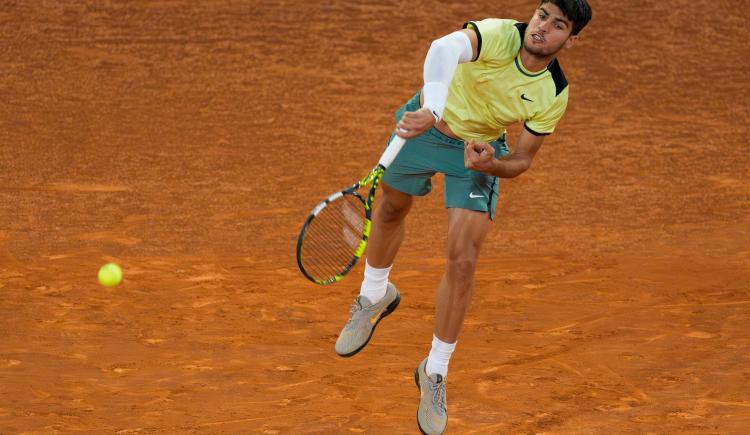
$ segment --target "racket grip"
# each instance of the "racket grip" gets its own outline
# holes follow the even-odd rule
[[[396,134],[394,135],[380,159],[379,164],[386,168],[391,164],[402,148],[406,141],[405,139],[401,137]]]

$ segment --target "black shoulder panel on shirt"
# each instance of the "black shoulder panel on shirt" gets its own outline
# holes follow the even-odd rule
[[[546,136],[550,134],[551,133],[543,133],[537,132],[532,129],[525,123],[524,124],[524,128],[530,133],[536,136]]]
[[[556,88],[556,96],[560,94],[568,85],[568,83],[557,59],[554,59],[548,67],[548,71],[549,71],[554,81]]]
[[[521,41],[521,44],[523,44],[523,41],[526,29],[529,25],[526,23],[519,22],[514,25],[517,29],[519,33]]]
[[[465,23],[464,22],[463,29],[467,29],[471,24],[471,29],[474,30],[477,36],[478,43],[477,44],[477,52],[476,56],[472,59],[472,62],[477,60],[479,57],[481,52],[482,44],[482,37],[477,25],[475,22],[470,21]]]

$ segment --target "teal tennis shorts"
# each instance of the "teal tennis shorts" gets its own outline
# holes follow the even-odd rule
[[[493,221],[499,192],[497,177],[464,168],[464,142],[448,137],[434,127],[422,135],[408,140],[396,158],[384,173],[383,181],[396,190],[415,196],[424,196],[432,190],[431,177],[439,172],[444,174],[445,191],[444,200],[446,208],[459,208],[487,212]],[[417,111],[420,107],[420,93],[418,93],[396,112],[396,121],[399,121],[406,111]],[[509,153],[504,135],[491,143],[495,150],[496,159]]]

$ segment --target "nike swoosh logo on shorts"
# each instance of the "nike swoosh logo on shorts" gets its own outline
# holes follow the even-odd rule
[[[469,197],[473,199],[476,198],[482,198],[485,196],[483,195],[476,195],[472,192],[470,192]]]

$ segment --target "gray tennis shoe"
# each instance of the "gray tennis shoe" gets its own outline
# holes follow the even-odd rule
[[[434,435],[443,434],[447,425],[448,416],[447,411],[445,380],[441,374],[427,375],[425,370],[427,359],[426,357],[419,365],[415,372],[415,381],[420,391],[420,401],[417,413],[417,420],[418,426],[422,434],[427,435]]]
[[[392,283],[388,283],[386,293],[382,300],[372,305],[367,298],[361,295],[356,298],[350,310],[350,318],[342,330],[335,344],[335,350],[337,354],[343,357],[349,357],[354,355],[364,348],[368,343],[372,336],[375,328],[380,321],[396,309],[400,302],[400,294],[396,287]]]

